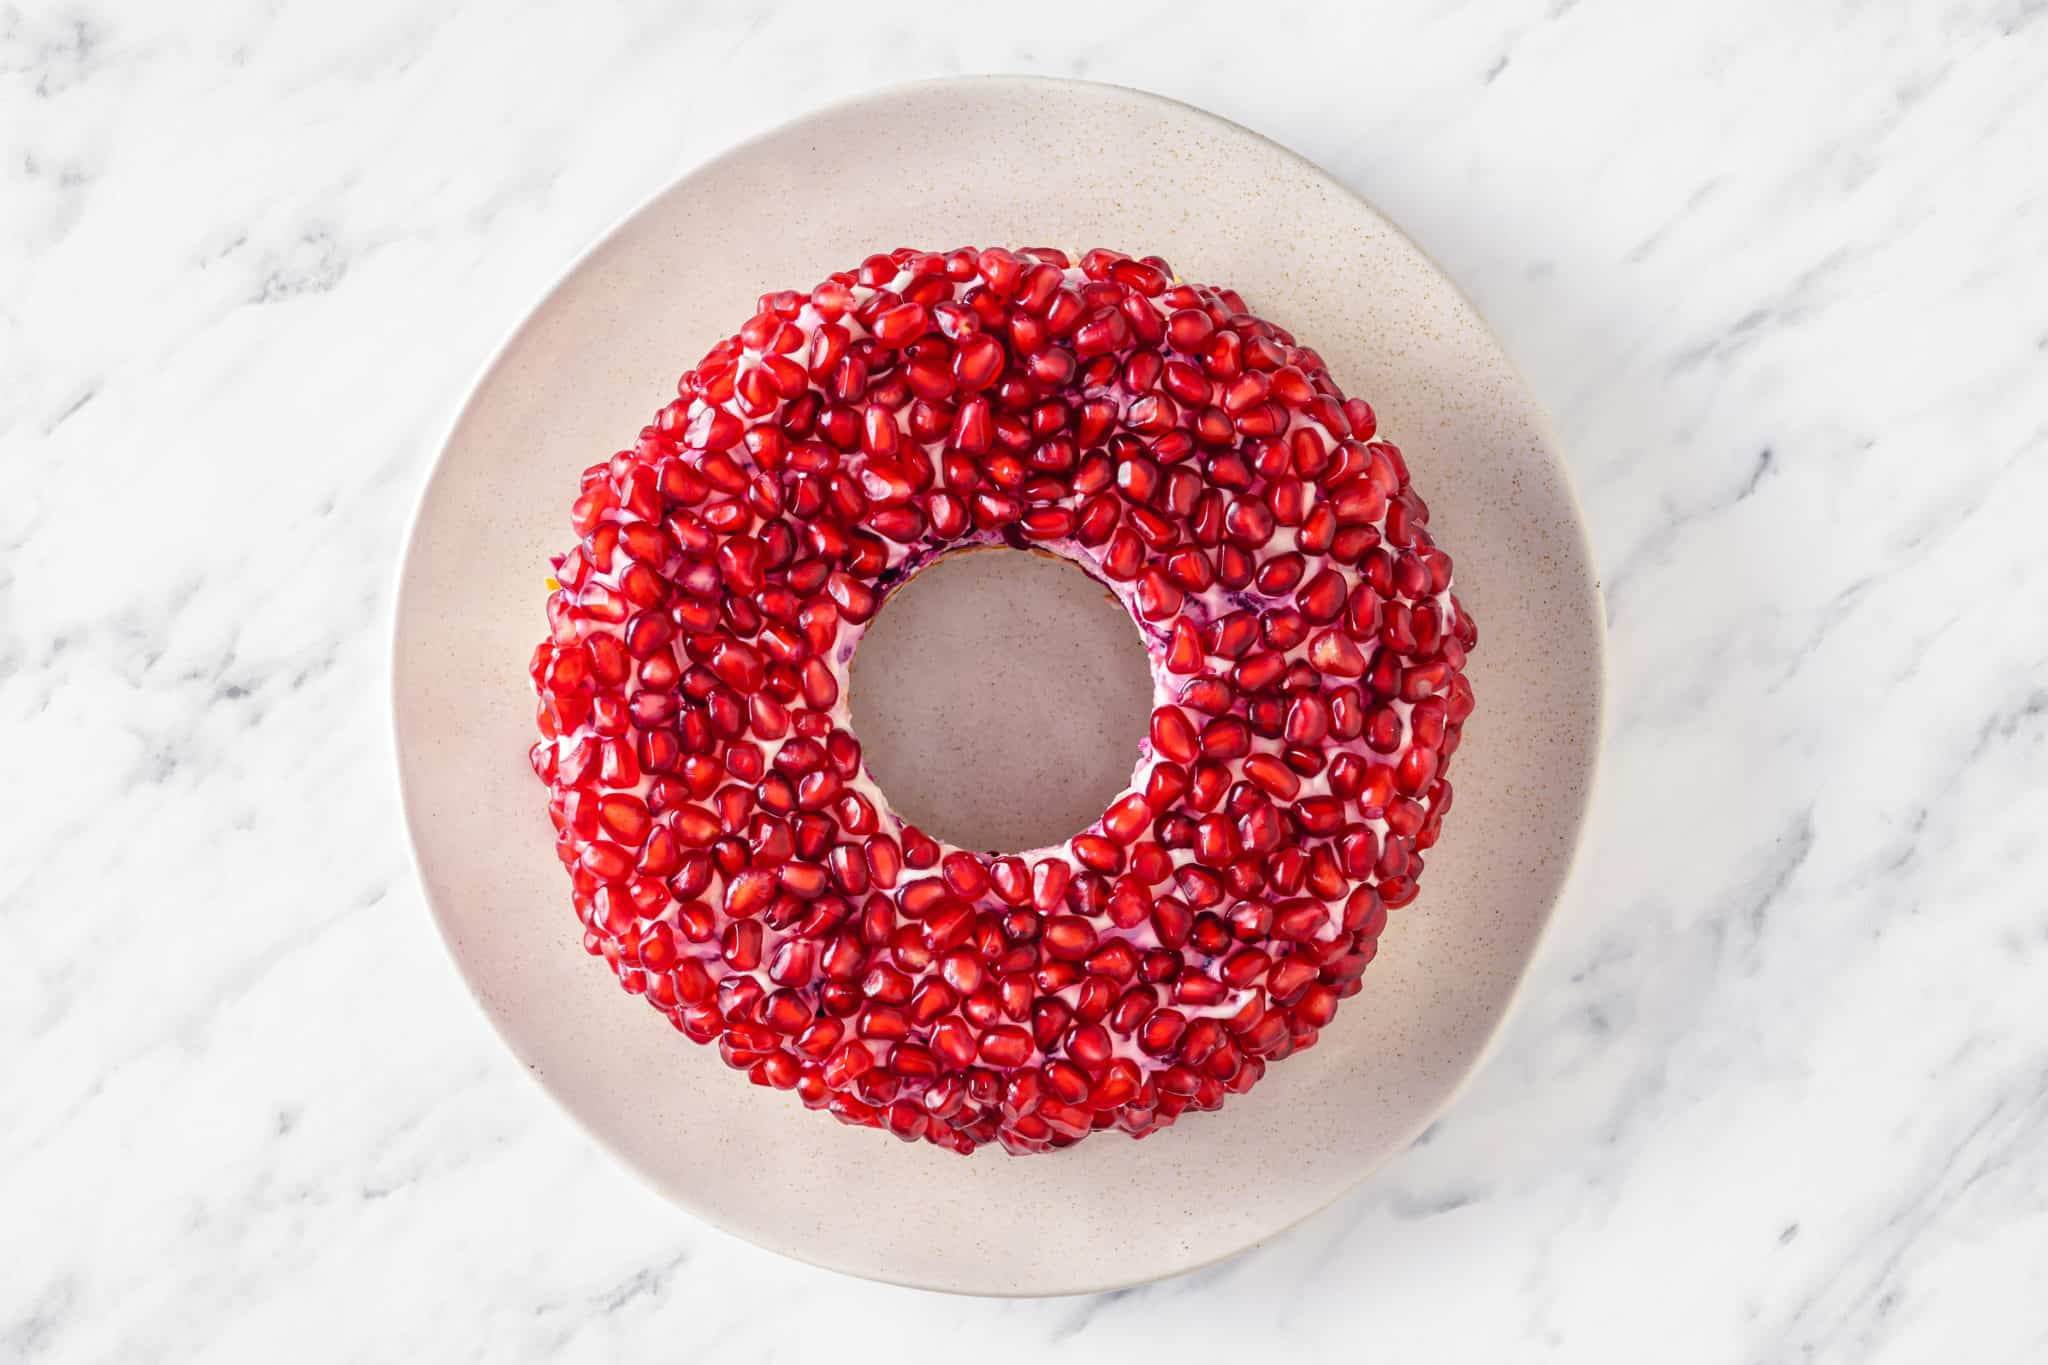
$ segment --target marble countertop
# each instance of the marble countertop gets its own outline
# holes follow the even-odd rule
[[[908,1347],[980,1358],[1909,1362],[2048,1358],[2048,623],[2041,517],[2048,504],[2048,13],[2031,3],[1886,6],[1506,0],[1378,5],[914,7],[903,3],[493,6],[18,0],[0,6],[0,703],[8,778],[0,823],[0,1360],[900,1360]],[[989,1302],[877,1287],[761,1253],[653,1200],[523,1079],[459,984],[422,908],[394,805],[384,707],[388,597],[405,519],[452,405],[497,341],[582,246],[677,173],[798,110],[900,78],[1019,70],[1129,83],[1210,107],[1315,158],[1404,224],[1476,299],[1551,410],[1587,508],[1608,594],[1613,663],[1610,747],[1582,867],[1494,1060],[1423,1141],[1338,1205],[1252,1252],[1198,1275],[1098,1298]]]

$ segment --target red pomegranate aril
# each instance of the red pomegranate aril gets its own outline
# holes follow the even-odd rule
[[[1070,844],[1076,858],[1083,866],[1100,873],[1113,874],[1122,870],[1124,857],[1121,849],[1113,839],[1104,836],[1083,834],[1075,837]]]
[[[1110,806],[1102,821],[1105,832],[1117,842],[1127,845],[1136,839],[1150,822],[1152,812],[1145,797],[1135,792],[1124,796]]]
[[[981,1037],[979,1044],[979,1055],[984,1062],[992,1066],[1010,1068],[1024,1065],[1034,1049],[1033,1039],[1024,1029],[1012,1026],[1002,1026],[990,1030]]]
[[[1264,652],[1245,656],[1231,671],[1231,681],[1239,692],[1247,695],[1261,691],[1279,682],[1286,670],[1286,659],[1279,652]],[[1275,650],[1291,647],[1285,644],[1275,644]]]
[[[962,340],[955,351],[952,366],[953,375],[960,389],[973,393],[988,388],[1001,374],[1005,359],[1003,346],[995,337],[987,335],[973,335]]]
[[[1192,469],[1184,466],[1176,466],[1167,470],[1158,502],[1162,511],[1178,518],[1186,518],[1192,515],[1198,502],[1204,491],[1201,479]]]
[[[1282,939],[1298,941],[1314,938],[1328,921],[1328,912],[1321,903],[1310,899],[1291,903],[1276,915],[1272,928],[1273,934]]]
[[[1158,993],[1148,986],[1139,985],[1131,988],[1119,997],[1106,1022],[1113,1033],[1129,1036],[1135,1033],[1139,1026],[1158,1004]]]
[[[1158,570],[1145,570],[1139,577],[1136,598],[1140,615],[1151,621],[1163,620],[1180,610],[1185,598],[1185,590]]]
[[[1192,769],[1187,787],[1189,804],[1194,810],[1205,813],[1214,809],[1223,798],[1229,782],[1229,769],[1221,763],[1206,758]]]
[[[1211,561],[1197,548],[1183,548],[1168,556],[1166,563],[1166,573],[1173,583],[1188,592],[1203,593],[1214,581],[1214,570]]]
[[[751,920],[741,920],[728,925],[721,936],[721,954],[728,966],[737,971],[749,971],[759,966],[761,961],[763,931],[760,922]]]
[[[1206,311],[1198,308],[1185,307],[1176,310],[1167,318],[1166,329],[1167,339],[1176,351],[1189,355],[1200,355],[1215,331],[1214,324]]]
[[[926,916],[922,929],[924,943],[933,953],[942,953],[963,943],[973,931],[975,918],[973,910],[966,903],[950,898]]]
[[[1069,1027],[1073,1014],[1072,1008],[1056,996],[1048,994],[1040,997],[1031,1005],[1030,1018],[1032,1036],[1040,1050],[1051,1051]],[[1053,989],[1063,989],[1080,978],[1072,964],[1057,964],[1059,973],[1041,972],[1041,978],[1056,974],[1064,976],[1064,983]],[[1045,981],[1041,979],[1040,988],[1046,989]]]
[[[1304,799],[1293,808],[1296,820],[1312,835],[1324,837],[1334,833],[1341,825],[1343,818],[1343,804],[1338,798],[1320,796]]]
[[[867,890],[870,881],[867,863],[861,850],[853,844],[841,844],[831,849],[827,856],[827,868],[833,883],[841,892],[850,895],[858,895]]]
[[[1041,938],[1045,951],[1056,959],[1071,962],[1086,958],[1093,950],[1097,941],[1096,931],[1088,921],[1076,915],[1055,915],[1047,920]]]
[[[1062,902],[1071,873],[1069,866],[1064,860],[1057,858],[1045,858],[1035,865],[1032,872],[1032,903],[1040,913],[1049,914]]]
[[[777,879],[782,890],[800,899],[809,900],[825,894],[829,885],[829,874],[823,866],[809,862],[790,861],[780,865],[777,870]]]
[[[990,865],[990,882],[997,896],[1012,906],[1020,906],[1028,903],[1031,895],[1029,867],[1019,858],[1007,856],[994,860]]]
[[[1438,760],[1434,752],[1424,746],[1414,746],[1407,750],[1396,765],[1394,775],[1395,785],[1404,795],[1416,796],[1426,792],[1436,776]]]
[[[1085,960],[1085,969],[1089,974],[1119,982],[1127,981],[1138,972],[1140,965],[1139,953],[1130,943],[1122,939],[1109,939]]]
[[[1186,1016],[1172,1008],[1160,1008],[1148,1015],[1137,1031],[1138,1042],[1141,1049],[1149,1055],[1156,1057],[1172,1057],[1187,1026]]]
[[[1261,855],[1269,853],[1278,848],[1286,833],[1284,825],[1278,812],[1272,806],[1264,806],[1249,812],[1239,818],[1237,830],[1240,843],[1247,853]]]
[[[1211,720],[1200,732],[1200,746],[1203,756],[1210,759],[1228,760],[1242,757],[1250,751],[1252,737],[1248,726],[1242,719],[1227,716]]]
[[[1245,760],[1245,774],[1274,798],[1281,800],[1292,800],[1300,790],[1300,779],[1284,763],[1268,754],[1256,754]]]
[[[1114,1046],[1109,1032],[1098,1023],[1092,1021],[1075,1027],[1067,1037],[1064,1049],[1068,1057],[1086,1070],[1095,1071],[1107,1065],[1114,1057]],[[1102,1012],[1107,1012],[1107,1004]]]
[[[1156,752],[1176,762],[1185,763],[1193,761],[1198,752],[1196,731],[1181,711],[1173,707],[1161,707],[1153,713],[1150,731],[1151,745]]]
[[[1264,402],[1270,390],[1270,383],[1262,374],[1244,373],[1225,386],[1222,401],[1223,409],[1233,417],[1237,416]]]
[[[1409,719],[1415,742],[1430,749],[1441,749],[1447,734],[1447,706],[1443,697],[1427,696],[1418,700],[1412,708]]]
[[[980,988],[985,978],[982,961],[973,951],[965,949],[955,949],[942,954],[939,960],[940,973],[946,983],[963,996],[971,995]]]
[[[1367,761],[1356,753],[1347,751],[1339,754],[1330,762],[1326,780],[1333,795],[1344,800],[1354,799],[1363,791],[1369,778],[1371,768]]]
[[[1231,907],[1227,920],[1232,936],[1241,942],[1250,943],[1265,939],[1272,932],[1273,910],[1269,903],[1262,901],[1241,901]]]
[[[628,851],[616,844],[596,840],[584,846],[580,858],[580,865],[593,876],[605,880],[620,880],[633,872],[636,861]]]
[[[1325,630],[1312,638],[1308,647],[1308,658],[1321,672],[1343,678],[1360,677],[1366,670],[1366,660],[1354,642],[1344,633],[1334,630]]]
[[[1373,707],[1368,713],[1364,735],[1368,746],[1377,753],[1391,754],[1399,750],[1403,735],[1403,724],[1401,716],[1391,705],[1382,704]]]
[[[827,1086],[837,1090],[844,1088],[868,1072],[875,1064],[873,1054],[863,1042],[850,1040],[844,1043],[829,1055],[824,1065],[823,1078]]]
[[[653,824],[645,805],[638,797],[620,793],[611,793],[600,798],[598,805],[598,819],[605,829],[627,846],[638,847],[645,842]]]
[[[1022,526],[1026,535],[1034,539],[1060,539],[1071,535],[1075,526],[1075,514],[1069,509],[1058,507],[1041,507],[1028,510],[1022,518]]]
[[[1196,859],[1207,867],[1221,867],[1234,859],[1239,851],[1235,832],[1229,817],[1213,813],[1196,822],[1192,846]]]
[[[1370,818],[1384,814],[1394,832],[1407,836],[1419,825],[1419,816],[1409,827],[1405,815],[1400,811],[1393,784],[1393,769],[1384,765],[1374,765],[1367,773],[1356,799],[1361,813]]]
[[[906,884],[897,899],[905,913],[915,918],[923,918],[956,901],[942,879],[920,878]]]
[[[1151,913],[1151,900],[1143,885],[1126,879],[1120,879],[1107,901],[1105,912],[1115,927],[1129,929],[1145,922]]]
[[[1151,924],[1162,945],[1169,949],[1177,949],[1188,941],[1193,927],[1193,918],[1184,902],[1172,897],[1162,897],[1154,902],[1151,911]]]
[[[1190,865],[1179,868],[1175,874],[1175,883],[1181,894],[1192,908],[1201,909],[1219,903],[1223,897],[1223,888],[1220,880],[1213,872],[1201,867]]]
[[[1382,898],[1389,907],[1400,908],[1412,903],[1418,891],[1418,884],[1414,879],[1404,876],[1398,876],[1382,881],[1379,888]]]
[[[904,1011],[891,1005],[872,1004],[861,1010],[856,1022],[856,1029],[862,1038],[890,1042],[901,1041],[909,1036],[909,1020]]]
[[[944,1064],[957,1069],[973,1064],[977,1054],[976,1036],[965,1022],[956,1018],[944,1018],[935,1024],[930,1035],[929,1044],[931,1050]]]
[[[878,313],[871,326],[876,341],[895,350],[906,346],[926,331],[930,324],[930,315],[924,306],[915,302],[906,302]]]

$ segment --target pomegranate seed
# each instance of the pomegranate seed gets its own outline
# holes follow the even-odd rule
[[[1396,788],[1409,797],[1419,795],[1426,791],[1435,777],[1438,765],[1437,756],[1426,747],[1416,746],[1406,751],[1395,767],[1394,778]]]
[[[893,349],[906,346],[927,330],[931,318],[923,306],[914,302],[907,302],[886,310],[876,316],[871,327],[878,342]]]
[[[1300,780],[1285,764],[1269,755],[1257,754],[1247,759],[1244,766],[1246,775],[1274,798],[1280,800],[1292,800],[1300,789]]]
[[[1034,1045],[1032,1038],[1024,1029],[1012,1026],[1003,1026],[992,1029],[981,1037],[979,1044],[979,1055],[984,1062],[991,1066],[1011,1068],[1023,1065],[1033,1051]]]
[[[1333,630],[1326,630],[1312,638],[1308,648],[1309,660],[1325,674],[1346,678],[1362,676],[1366,670],[1366,661],[1355,643],[1344,633]]]
[[[1176,762],[1184,763],[1191,762],[1197,755],[1197,737],[1193,726],[1179,709],[1170,706],[1157,709],[1153,714],[1150,732],[1151,743],[1155,751]]]
[[[1047,921],[1041,939],[1046,951],[1055,958],[1067,961],[1077,961],[1087,957],[1094,950],[1097,940],[1096,931],[1087,920],[1075,915],[1055,915]]]
[[[652,821],[644,802],[632,795],[613,793],[602,797],[598,804],[598,822],[616,838],[626,845],[636,848],[646,841],[652,828]]]
[[[1171,1057],[1187,1026],[1186,1016],[1172,1008],[1160,1008],[1148,1015],[1137,1030],[1139,1046],[1149,1055],[1156,1057]]]

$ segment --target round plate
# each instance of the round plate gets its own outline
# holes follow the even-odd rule
[[[515,1055],[589,1131],[664,1194],[717,1226],[795,1258],[876,1279],[963,1293],[1048,1294],[1098,1290],[1173,1274],[1236,1252],[1328,1204],[1410,1140],[1442,1109],[1494,1036],[1555,905],[1579,835],[1601,733],[1602,613],[1585,533],[1543,415],[1489,330],[1453,284],[1386,219],[1316,167],[1246,130],[1180,104],[1118,87],[986,77],[899,87],[806,117],[698,168],[633,215],[572,269],[506,343],[463,406],[424,492],[402,574],[396,616],[393,703],[405,810],[429,902],[462,973]],[[1469,670],[1479,701],[1458,760],[1458,798],[1415,905],[1397,913],[1364,985],[1313,1049],[1276,1065],[1255,1091],[1140,1142],[1104,1132],[1066,1152],[1016,1159],[993,1147],[967,1158],[839,1124],[724,1068],[715,1049],[691,1044],[585,955],[527,749],[535,734],[526,662],[542,633],[546,556],[570,544],[567,509],[580,469],[629,442],[692,361],[749,315],[760,292],[807,285],[879,248],[965,244],[1113,246],[1166,257],[1186,278],[1228,286],[1322,353],[1341,386],[1375,405],[1384,435],[1402,446],[1482,635]]]

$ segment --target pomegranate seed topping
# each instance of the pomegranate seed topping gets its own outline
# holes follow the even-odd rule
[[[632,448],[584,472],[570,512],[578,543],[556,561],[546,638],[531,658],[541,742],[531,748],[589,952],[749,1079],[848,1121],[963,1152],[993,1141],[1014,1152],[1052,1151],[1110,1126],[1138,1136],[1255,1085],[1268,1063],[1312,1045],[1372,958],[1389,909],[1410,904],[1454,793],[1444,775],[1475,701],[1463,668],[1478,639],[1399,448],[1378,439],[1373,409],[1338,392],[1319,357],[1225,291],[1179,283],[1157,257],[995,248],[881,253],[809,290],[762,293],[754,316],[690,370]],[[996,543],[1052,547],[1118,588],[1156,647],[1157,706],[1141,771],[1098,821],[1034,863],[949,848],[877,806],[841,708],[852,644],[898,582],[949,548]]]

